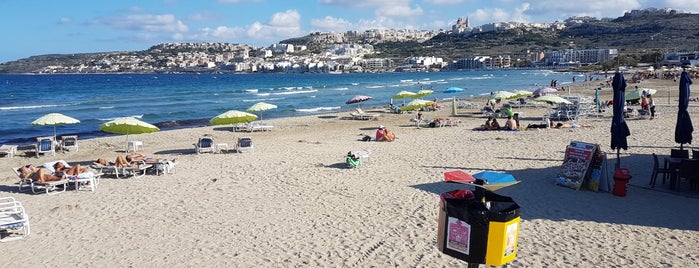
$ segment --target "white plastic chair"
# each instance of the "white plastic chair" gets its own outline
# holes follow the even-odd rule
[[[254,152],[254,147],[252,139],[249,137],[242,137],[238,139],[236,143],[236,150],[238,153],[242,153],[246,151]]]
[[[197,143],[193,144],[195,149],[195,153],[197,154],[206,153],[214,153],[216,150],[214,142],[212,138],[210,137],[200,137]]]
[[[48,136],[50,137],[37,137],[37,142],[35,146],[37,159],[38,157],[39,159],[40,154],[46,154],[44,155],[50,154],[55,157],[55,140],[53,136]]]
[[[76,135],[73,135],[69,136],[62,136],[61,139],[61,150],[75,151],[77,152],[79,148],[78,147],[78,136]]]

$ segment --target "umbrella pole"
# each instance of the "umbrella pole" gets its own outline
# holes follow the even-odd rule
[[[616,167],[617,169],[620,168],[620,150],[621,149],[617,148],[617,158]]]

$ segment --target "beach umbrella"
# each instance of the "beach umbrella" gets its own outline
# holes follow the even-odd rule
[[[73,124],[80,123],[80,120],[58,113],[49,113],[31,122],[31,125],[53,125],[54,129],[54,140],[56,136],[56,125],[65,124]]]
[[[128,141],[128,134],[136,134],[156,132],[159,128],[153,125],[133,117],[122,117],[107,122],[100,125],[99,128],[102,131],[115,134],[125,134]]]
[[[408,91],[402,91],[393,96],[394,99],[409,98],[415,98],[417,97],[417,93],[412,92]]]
[[[230,110],[211,119],[210,122],[211,124],[220,125],[226,125],[240,123],[244,123],[253,121],[258,118],[256,115],[249,113],[241,111],[235,110]]]
[[[357,95],[351,98],[346,101],[346,104],[352,104],[357,103],[359,108],[359,104],[358,103],[372,99],[372,97],[363,95]]]
[[[465,91],[464,90],[463,88],[455,87],[451,87],[447,89],[443,92],[446,93],[453,93]]]
[[[275,109],[279,106],[276,105],[264,102],[259,102],[254,104],[245,111],[250,113],[254,112],[258,112],[268,110]]]
[[[528,97],[533,95],[533,92],[525,90],[518,90],[514,92],[514,94],[513,98],[519,98]]]
[[[611,127],[611,149],[617,149],[617,157],[616,168],[620,168],[620,149],[628,150],[627,138],[630,134],[630,131],[624,119],[625,93],[626,83],[623,76],[620,72],[616,72],[613,78],[612,85],[614,93],[613,98],[613,115]]]
[[[431,94],[435,91],[431,90],[428,90],[423,89],[419,90],[416,94],[416,98],[420,98]]]
[[[690,93],[690,85],[693,83],[689,75],[686,71],[683,71],[681,75],[679,87],[679,95],[678,112],[675,131],[675,142],[680,143],[680,149],[683,149],[683,144],[687,143],[691,144],[692,138],[693,128],[691,119],[689,114],[687,110],[688,108]]]
[[[572,104],[572,102],[571,102],[566,99],[556,95],[543,95],[545,96],[541,96],[534,99],[534,101],[541,102],[546,102],[550,104],[562,104],[560,103],[567,104]]]
[[[412,92],[408,91],[402,91],[393,96],[393,99],[400,99],[413,98],[417,98],[417,93]],[[405,99],[403,104],[405,105]]]
[[[489,99],[493,99],[497,100],[506,99],[512,98],[514,95],[514,93],[506,91],[495,91],[490,94]]]
[[[558,91],[557,89],[549,87],[541,87],[532,92],[532,95],[535,96],[539,96],[552,93],[557,93]]]
[[[657,91],[658,90],[647,88],[636,88],[632,90],[631,90],[625,94],[625,101],[635,100],[640,99],[643,95],[644,91],[648,94],[652,95],[656,93]]]
[[[402,110],[409,111],[415,110],[428,105],[432,104],[433,102],[431,101],[419,99],[414,99],[403,107]]]
[[[497,172],[489,171],[485,171],[477,173],[472,175],[474,178],[483,180],[487,183],[483,187],[490,190],[494,190],[519,183],[519,181],[515,179],[513,175],[506,173]]]

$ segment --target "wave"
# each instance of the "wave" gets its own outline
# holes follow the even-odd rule
[[[314,90],[301,90],[297,91],[281,92],[272,93],[270,94],[277,95],[284,95],[297,94],[301,94],[317,92],[319,90],[312,89]],[[260,95],[259,93],[258,95]]]
[[[243,91],[246,92],[256,93],[260,90],[256,89],[247,89]]]
[[[372,86],[367,86],[366,88],[370,89],[383,88],[386,86],[378,85],[374,85]]]
[[[322,111],[327,110],[338,110],[342,108],[339,106],[335,106],[333,107],[320,107],[304,109],[295,109],[296,112],[307,112],[309,113]]]
[[[340,91],[349,90],[349,88],[345,87],[340,87],[342,88],[336,88],[332,90]]]
[[[112,106],[106,106],[102,107],[97,108],[99,109],[113,109],[116,107]]]
[[[139,115],[127,116],[123,116],[107,118],[97,118],[97,120],[102,121],[109,121],[114,120],[118,118],[125,117],[133,117],[139,119],[140,119],[145,115],[141,114]]]
[[[33,109],[47,108],[54,107],[59,107],[68,106],[71,104],[48,104],[46,105],[38,105],[20,106],[4,107],[0,107],[0,110],[14,110]]]

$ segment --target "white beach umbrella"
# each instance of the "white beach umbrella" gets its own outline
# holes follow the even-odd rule
[[[54,125],[54,140],[56,136],[56,125],[63,124],[73,124],[80,123],[80,120],[58,113],[49,113],[35,120],[30,124],[35,125]]]

